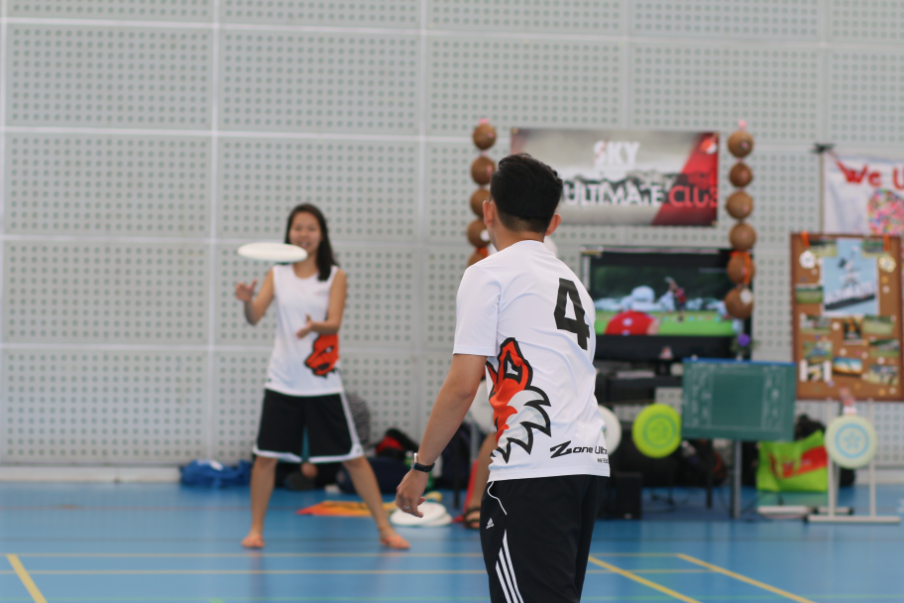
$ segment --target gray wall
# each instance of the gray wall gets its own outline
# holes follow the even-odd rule
[[[479,118],[488,116],[504,136],[511,126],[733,130],[743,117],[758,140],[753,165],[758,265],[755,335],[760,359],[789,359],[790,349],[787,232],[819,229],[818,160],[808,150],[814,141],[836,141],[842,149],[901,155],[904,150],[904,42],[904,2],[862,0],[703,0],[676,2],[625,0],[366,0],[2,0],[2,71],[0,75],[0,161],[2,165],[2,328],[0,332],[0,462],[169,462],[209,456],[228,461],[247,456],[255,431],[273,324],[270,317],[254,328],[245,325],[231,291],[236,280],[263,276],[264,266],[237,258],[234,250],[244,242],[280,238],[288,209],[304,200],[324,208],[351,287],[342,340],[346,384],[372,403],[376,433],[394,424],[418,437],[447,368],[454,322],[454,293],[469,252],[463,231],[470,218],[468,165],[476,154],[468,135]],[[566,227],[555,237],[562,257],[574,267],[582,244],[725,245],[729,218],[715,229]],[[879,405],[883,465],[904,465],[904,406]],[[501,139],[491,155],[504,155],[509,141]]]

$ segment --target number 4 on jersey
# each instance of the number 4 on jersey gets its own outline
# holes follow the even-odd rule
[[[585,312],[582,306],[577,288],[572,281],[560,278],[556,307],[554,313],[557,328],[577,335],[578,343],[582,349],[587,350],[587,341],[591,331],[585,321]],[[575,319],[566,318],[567,297],[571,299],[574,309]]]

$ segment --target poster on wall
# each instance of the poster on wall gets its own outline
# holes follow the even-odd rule
[[[850,235],[796,233],[791,236],[792,311],[794,359],[798,366],[798,399],[837,398],[841,388],[848,388],[857,400],[901,400],[902,348],[902,272],[899,265],[901,238],[887,235],[869,237]]]
[[[823,205],[823,228],[825,232],[871,235],[886,234],[900,236],[904,235],[904,160],[895,160],[853,155],[839,155],[826,152],[823,163],[824,192]]]
[[[711,226],[716,225],[718,204],[718,132],[629,131],[625,130],[577,130],[512,128],[511,153],[527,153],[553,167],[564,181],[563,199],[559,209],[564,224],[620,225]]]

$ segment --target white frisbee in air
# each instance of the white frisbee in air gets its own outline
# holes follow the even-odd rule
[[[237,251],[240,256],[254,260],[282,263],[292,263],[305,260],[308,256],[306,251],[298,246],[280,243],[264,242],[252,243],[241,246]]]

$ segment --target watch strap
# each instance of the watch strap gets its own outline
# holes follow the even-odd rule
[[[412,465],[412,469],[426,473],[430,473],[434,467],[435,463],[428,465],[424,465],[418,462],[418,457],[417,453],[414,453]]]

